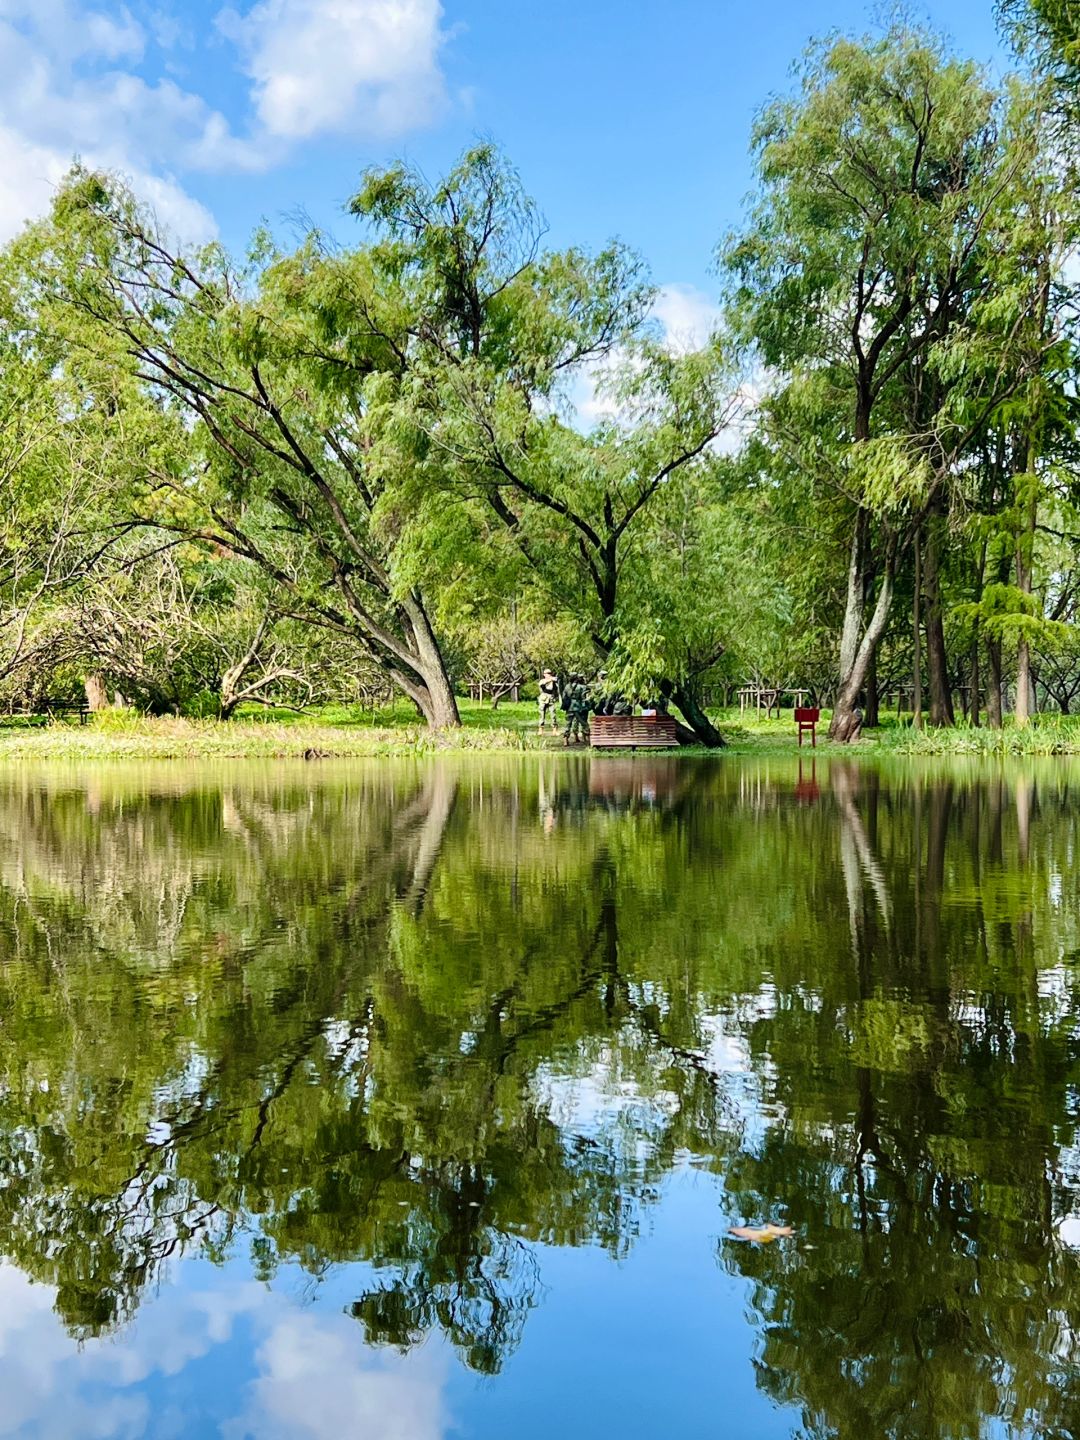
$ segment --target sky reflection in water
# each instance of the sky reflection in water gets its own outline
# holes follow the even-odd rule
[[[680,1434],[735,1436],[1065,1437],[1080,1406],[1073,1321],[1080,1299],[1077,1114],[1077,773],[1063,765],[1013,771],[880,770],[864,763],[558,758],[549,760],[2,771],[0,779],[0,1437],[362,1437],[366,1440]],[[795,1238],[759,1248],[728,1239],[729,1225],[768,1220],[794,1225]]]

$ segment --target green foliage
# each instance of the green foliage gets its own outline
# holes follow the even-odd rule
[[[403,161],[367,170],[350,207],[360,234],[340,249],[315,232],[286,247],[260,229],[240,260],[216,244],[185,252],[122,182],[75,166],[45,220],[28,228],[0,259],[0,701],[31,708],[95,675],[148,711],[233,711],[242,703],[381,702],[392,687],[435,729],[459,723],[453,684],[473,669],[529,669],[544,649],[588,669],[602,664],[632,694],[665,693],[702,743],[720,743],[699,702],[711,680],[784,679],[833,693],[839,720],[914,665],[911,606],[918,597],[936,690],[970,683],[980,661],[1000,688],[1033,652],[1067,705],[1072,556],[1063,549],[1075,525],[1076,339],[1068,259],[1080,236],[1061,110],[1075,39],[1054,0],[1006,6],[1036,71],[996,85],[931,32],[899,22],[862,39],[833,35],[806,52],[794,91],[767,103],[753,130],[759,185],[744,228],[721,248],[727,310],[716,334],[690,352],[659,334],[645,262],[625,247],[545,249],[543,218],[516,171],[493,145],[474,145],[436,182]],[[506,630],[511,616],[559,628],[537,648]],[[176,576],[163,588],[154,554],[174,545]],[[587,390],[598,399],[591,426],[573,408]],[[916,586],[915,545],[929,564]]]

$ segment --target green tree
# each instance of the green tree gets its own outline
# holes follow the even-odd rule
[[[149,407],[137,402],[118,423],[118,410],[131,395],[121,376],[110,374],[106,357],[89,357],[41,331],[32,322],[25,308],[29,278],[11,252],[0,253],[0,684],[33,691],[53,667],[71,658],[71,648],[55,613],[78,581],[106,561],[126,530],[117,494],[139,471],[138,445],[150,442],[155,420]]]
[[[1017,388],[1024,370],[1019,352],[1013,364],[972,363],[972,351],[1011,343],[987,304],[996,283],[994,243],[1013,214],[1017,180],[1035,161],[1030,149],[1000,145],[1001,102],[974,66],[950,58],[938,41],[918,31],[895,27],[878,40],[823,42],[808,53],[800,97],[776,100],[765,109],[754,133],[762,188],[748,231],[728,244],[723,257],[732,278],[733,314],[766,363],[788,381],[766,412],[773,439],[834,494],[849,526],[847,589],[831,735],[844,740],[855,731],[853,713],[890,617],[898,568],[926,516],[939,507],[968,442],[996,403]]]
[[[740,407],[718,339],[696,352],[679,355],[660,343],[647,316],[651,294],[637,259],[616,245],[591,258],[578,251],[540,254],[537,212],[501,156],[486,146],[472,152],[437,186],[403,165],[369,174],[352,207],[376,229],[378,249],[405,278],[420,343],[412,384],[397,391],[385,414],[378,453],[384,470],[416,514],[429,514],[432,524],[416,528],[417,565],[447,569],[447,551],[461,552],[463,532],[490,554],[517,556],[518,580],[541,587],[550,606],[572,617],[591,637],[597,653],[625,678],[665,684],[695,738],[715,745],[721,739],[696,700],[694,678],[718,642],[705,620],[709,594],[722,579],[705,567],[713,552],[706,542],[694,558],[695,574],[664,566],[666,548],[692,507],[681,492],[700,496],[709,448]],[[599,361],[618,416],[585,435],[560,418],[559,407],[575,377],[594,374]],[[459,502],[448,518],[445,495]],[[437,508],[427,498],[434,492],[444,497]]]
[[[290,256],[259,242],[246,266],[238,269],[218,246],[189,257],[175,250],[149,213],[121,186],[102,177],[75,171],[61,191],[49,221],[31,229],[17,247],[18,260],[35,280],[33,300],[39,325],[53,327],[67,342],[110,352],[151,398],[194,435],[182,450],[145,466],[141,492],[131,503],[138,522],[210,544],[258,567],[281,591],[278,608],[311,625],[332,629],[352,639],[415,704],[432,727],[458,723],[456,704],[422,589],[399,581],[394,568],[404,520],[394,515],[394,500],[366,467],[370,407],[382,384],[397,385],[407,369],[408,320],[393,286],[364,250],[331,257],[313,240]]]

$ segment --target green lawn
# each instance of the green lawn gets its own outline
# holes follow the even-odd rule
[[[490,704],[461,699],[462,729],[433,735],[419,722],[413,708],[404,700],[373,711],[337,704],[306,712],[249,707],[230,721],[141,716],[130,711],[106,711],[81,726],[76,718],[9,717],[0,720],[0,759],[57,758],[305,757],[310,758],[481,751],[563,750],[561,736],[536,735],[536,703],[503,701],[494,711]],[[920,755],[1031,755],[1080,753],[1080,718],[1041,715],[1023,732],[1009,726],[999,732],[962,726],[946,731],[912,730],[909,717],[889,715],[879,729],[865,733],[855,750]],[[774,719],[734,708],[713,715],[733,754],[795,753],[796,733],[790,709]],[[852,754],[852,748],[833,745],[826,740],[829,713],[823,711],[818,730],[818,752]]]

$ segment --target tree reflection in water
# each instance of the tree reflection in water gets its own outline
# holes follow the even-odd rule
[[[851,761],[751,762],[556,757],[526,762],[216,769],[189,778],[170,770],[6,777],[0,784],[0,1252],[55,1289],[63,1322],[80,1337],[122,1326],[171,1257],[201,1249],[218,1259],[247,1247],[261,1276],[296,1262],[313,1274],[358,1262],[354,1314],[370,1340],[405,1347],[439,1329],[477,1371],[498,1372],[543,1294],[540,1245],[597,1245],[619,1258],[632,1250],[666,1176],[687,1157],[719,1178],[733,1221],[791,1221],[797,1240],[762,1248],[717,1240],[721,1264],[750,1282],[762,1389],[801,1412],[805,1435],[983,1436],[992,1417],[1020,1432],[1068,1436],[1076,1411],[1077,1261],[1061,1226],[1077,1209],[1077,810],[1068,770],[978,777],[949,771],[883,772]]]

